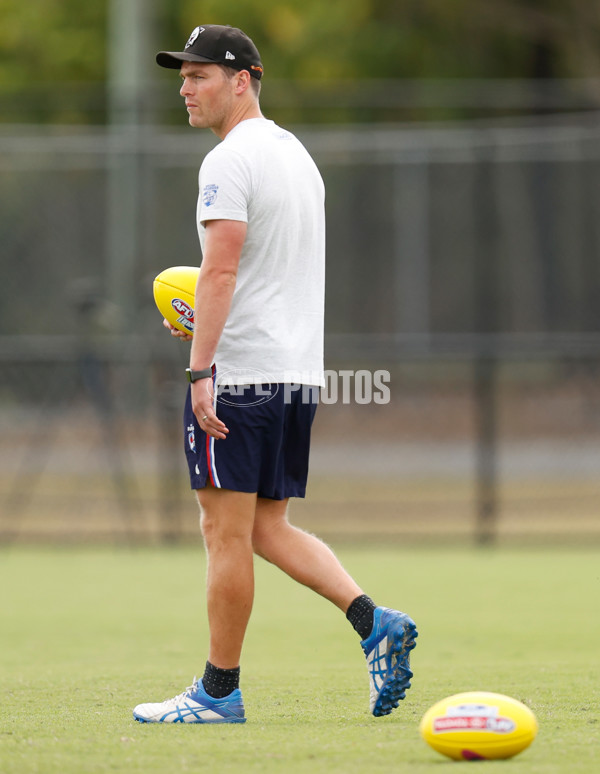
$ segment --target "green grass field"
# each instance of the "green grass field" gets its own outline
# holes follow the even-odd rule
[[[403,608],[416,619],[421,634],[412,661],[415,677],[407,698],[391,716],[379,719],[369,716],[367,674],[358,638],[338,611],[261,561],[257,561],[257,597],[244,652],[242,680],[248,723],[237,726],[143,726],[132,721],[131,708],[140,701],[162,700],[182,691],[203,668],[207,628],[203,602],[204,560],[202,549],[51,549],[11,548],[0,553],[1,604],[0,609],[0,771],[4,774],[77,774],[97,772],[245,772],[436,773],[482,766],[510,773],[591,773],[600,770],[600,551],[389,549],[341,549],[340,558],[377,602]],[[535,711],[541,728],[531,748],[509,762],[453,763],[427,747],[418,735],[418,721],[429,706],[446,695],[472,689],[499,691],[525,702]]]

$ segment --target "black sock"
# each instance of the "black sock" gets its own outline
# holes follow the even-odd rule
[[[376,606],[368,595],[362,595],[353,600],[348,609],[346,615],[347,618],[355,630],[360,636],[363,641],[371,634],[373,625],[374,613]]]
[[[216,667],[207,661],[202,683],[205,691],[208,695],[214,698],[223,698],[239,687],[240,668],[224,669]]]

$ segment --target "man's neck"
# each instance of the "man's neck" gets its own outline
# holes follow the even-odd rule
[[[251,119],[264,117],[257,102],[253,102],[252,104],[242,107],[238,110],[233,112],[230,118],[223,126],[224,127],[213,128],[213,132],[222,140],[239,124],[244,121]]]

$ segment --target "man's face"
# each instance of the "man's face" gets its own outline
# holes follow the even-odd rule
[[[228,79],[219,65],[206,63],[183,62],[180,70],[180,74],[183,82],[179,93],[184,98],[189,117],[189,124],[196,128],[209,128],[219,135],[219,130],[226,124],[231,113],[233,105],[233,79]]]

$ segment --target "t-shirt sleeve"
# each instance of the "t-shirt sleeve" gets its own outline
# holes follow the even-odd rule
[[[221,149],[219,146],[206,156],[201,166],[199,176],[199,187],[198,220],[199,224],[209,220],[221,219],[248,222],[248,207],[250,199],[251,182],[249,170],[243,157],[233,151]]]

